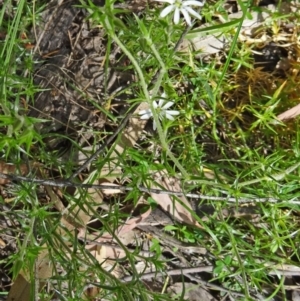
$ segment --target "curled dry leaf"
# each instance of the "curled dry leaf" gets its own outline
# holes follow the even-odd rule
[[[114,235],[107,232],[100,237],[99,238],[97,233],[95,233],[95,237],[97,237],[94,245],[93,242],[86,246],[86,249],[92,251],[97,250],[97,243],[114,244],[110,247],[109,244],[101,247],[105,247],[106,257],[101,261],[105,261],[107,258],[114,259],[126,256],[126,253],[120,248],[115,248],[113,245],[119,244],[114,237],[117,236],[119,241],[123,244],[127,245],[134,240],[134,232],[132,231],[139,223],[143,221],[149,216],[151,212],[151,207],[147,211],[137,217],[132,218],[123,225],[118,228]],[[78,233],[78,237],[84,239],[86,234],[82,231]],[[141,198],[138,203],[144,203],[144,200]],[[99,257],[96,257],[100,264],[103,264],[99,261]],[[97,253],[92,252],[93,255]]]
[[[114,236],[106,232],[100,237],[95,240],[96,242],[103,243],[117,243],[117,242],[114,237],[118,236],[118,238],[121,242],[126,244],[126,239],[127,241],[126,235],[132,235],[131,231],[138,226],[139,223],[143,221],[149,216],[151,212],[151,208],[150,207],[147,211],[136,217],[134,217],[129,220],[124,224],[118,227],[117,231],[116,229]],[[144,203],[143,199],[141,198],[139,202],[137,204],[141,203],[140,202]],[[97,232],[94,237],[98,237]],[[84,236],[80,237],[80,238],[84,239]]]
[[[138,226],[138,224],[145,220],[150,214],[151,213],[151,209],[150,207],[147,211],[140,215],[136,217],[134,217],[129,220],[123,225],[121,225],[118,229],[117,233],[118,237],[120,237],[126,233],[130,232],[132,230]]]
[[[300,113],[300,104],[297,105],[290,109],[278,115],[277,118],[281,121],[291,119],[297,117]]]
[[[117,248],[113,246],[105,245],[106,246],[101,246],[101,248],[105,248],[105,254],[106,256],[102,258],[102,261],[99,260],[99,258],[97,258],[98,262],[101,264],[107,260],[108,259],[113,259],[124,258],[126,255],[125,251],[120,248]],[[89,250],[94,256],[94,252],[93,252],[98,246],[95,244],[91,243],[91,244],[86,246],[86,250]]]
[[[182,223],[192,225],[197,227],[203,229],[203,228],[197,221],[192,214],[193,210],[191,205],[185,197],[178,197],[176,198],[166,194],[161,194],[151,193],[152,198],[158,203],[163,210],[167,212],[178,221]],[[180,186],[179,180],[174,178],[168,178],[166,172],[161,171],[155,175],[157,186],[152,188],[161,188],[172,191],[177,192],[181,192],[182,190]]]
[[[142,102],[136,109],[133,114],[133,117],[130,119],[126,128],[123,132],[115,148],[115,152],[113,153],[117,154],[117,158],[119,153],[123,153],[125,149],[129,147],[133,147],[138,139],[140,138],[144,128],[147,122],[147,120],[143,120],[138,117],[134,117],[142,110],[144,110],[149,108],[149,104],[146,102]]]
[[[31,281],[31,277],[27,271],[21,271],[14,282],[12,286],[8,296],[7,301],[20,301],[31,300],[32,294],[31,290],[32,286],[30,283]],[[39,279],[39,290],[41,290],[45,284],[47,280],[53,275],[53,267],[47,251],[47,246],[43,246],[44,248],[39,254],[36,263],[36,269],[35,273],[36,279]]]
[[[21,273],[20,273],[15,280],[7,298],[7,301],[17,301],[30,300],[30,293],[31,287],[28,282],[23,276]]]
[[[20,166],[12,165],[14,164],[9,164],[3,161],[0,161],[0,173],[7,174],[19,174],[19,172],[23,175],[27,174],[28,173],[28,169],[26,164],[21,164]],[[9,183],[10,181],[11,180],[5,179],[1,179],[0,177],[0,185],[4,185]]]
[[[172,286],[168,288],[168,293],[173,297],[177,297],[182,296],[183,293],[184,295],[184,300],[195,301],[200,301],[205,300],[216,301],[216,300],[209,292],[198,285],[196,285],[192,283],[187,283],[177,282],[172,285]]]
[[[115,259],[126,257],[125,251],[120,248],[115,246],[119,240],[122,244],[127,245],[134,240],[132,228],[133,229],[142,221],[148,217],[151,211],[151,208],[144,213],[137,217],[132,218],[123,225],[119,227],[114,235],[106,233],[99,238],[95,239],[95,244],[92,242],[88,245],[86,247],[97,260],[99,264],[111,273],[117,278],[124,276],[122,270],[115,263]],[[85,233],[81,232],[77,235],[83,239],[84,239],[84,234]],[[100,246],[96,243],[106,243],[106,245]],[[116,236],[118,237],[118,241],[113,238]],[[109,246],[110,243],[113,243],[113,245]],[[142,198],[139,202],[143,202]],[[97,234],[94,235],[97,236]]]
[[[110,272],[114,277],[119,278],[123,277],[124,275],[122,270],[119,266],[115,264],[115,261],[110,260],[106,259],[110,257],[106,250],[109,249],[105,246],[93,245],[89,250],[94,257],[98,261],[102,268]],[[92,285],[87,288],[82,296],[84,300],[96,300],[92,298],[94,298],[99,294],[100,290],[100,288]],[[88,278],[89,282],[99,282],[100,280],[97,275],[97,273],[92,273],[94,274],[90,274]]]
[[[108,195],[118,194],[123,192],[122,190],[114,189],[104,189],[102,190],[103,194]],[[99,181],[99,184],[103,185],[107,185],[116,187],[120,186],[120,185],[109,182],[102,182],[100,183]]]
[[[269,275],[277,275],[294,276],[300,276],[300,267],[296,266],[297,265],[285,264],[274,264],[274,262],[270,262],[264,264],[266,267],[271,269],[271,272],[270,270]]]

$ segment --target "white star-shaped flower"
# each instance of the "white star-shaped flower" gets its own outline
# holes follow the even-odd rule
[[[174,103],[173,101],[169,101],[165,103],[165,99],[166,95],[164,92],[161,97],[158,101],[153,101],[153,106],[157,114],[159,119],[161,120],[164,118],[166,118],[170,120],[174,120],[174,116],[178,115],[181,113],[178,111],[172,110],[168,110]],[[154,116],[150,108],[145,110],[141,110],[139,113],[141,119],[149,119]],[[153,130],[156,130],[156,124],[154,120],[153,123]]]
[[[178,25],[180,18],[180,13],[182,13],[188,25],[191,26],[191,19],[190,15],[198,19],[201,19],[201,16],[193,9],[189,6],[197,6],[201,7],[205,4],[204,3],[194,0],[154,0],[156,1],[163,2],[171,4],[170,5],[163,9],[161,13],[160,12],[160,17],[164,17],[168,15],[170,12],[174,11],[174,23]]]

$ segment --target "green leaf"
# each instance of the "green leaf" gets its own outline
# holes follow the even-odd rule
[[[241,22],[241,19],[234,19],[234,20],[221,24],[205,27],[199,28],[201,29],[196,29],[189,32],[186,37],[188,39],[190,39],[217,33],[222,34],[226,31],[236,28],[236,25]]]

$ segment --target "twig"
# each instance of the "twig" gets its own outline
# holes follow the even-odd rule
[[[51,180],[37,179],[16,175],[0,173],[0,178],[5,179],[16,182],[27,182],[42,185],[46,185],[54,187],[58,187],[62,188],[67,187],[86,188],[84,189],[92,188],[102,190],[118,190],[123,192],[128,191],[132,191],[136,189],[142,192],[148,193],[161,194],[166,194],[179,197],[183,196],[195,199],[203,199],[213,201],[223,201],[231,203],[275,203],[282,202],[282,200],[271,198],[247,198],[225,197],[209,196],[201,194],[178,192],[167,190],[148,188],[142,186],[134,187],[121,186],[105,185],[74,183],[68,180]],[[296,200],[289,200],[288,203],[291,204],[300,204],[300,201]]]
[[[200,284],[203,286],[210,288],[214,290],[216,290],[230,294],[241,297],[245,297],[245,294],[239,293],[241,292],[236,292],[225,288],[219,285],[214,284],[203,280],[198,277],[193,276],[189,274],[185,275],[191,280]]]
[[[118,250],[123,251],[124,251],[124,248],[118,245],[112,244],[116,242],[112,241],[114,242],[100,242],[96,240],[92,240],[80,237],[78,237],[79,240],[84,243],[87,248],[89,245],[93,246],[95,245],[102,246]],[[142,257],[140,256],[147,257],[152,257],[156,255],[152,252],[143,250],[139,250],[137,256],[138,257]],[[137,250],[132,249],[126,248],[127,251],[131,253],[137,252],[135,251]]]
[[[176,52],[179,48],[180,44],[184,41],[183,40],[189,31],[193,26],[187,26],[183,32],[182,33],[174,48],[174,52]]]
[[[156,278],[158,274],[159,275],[166,275],[170,276],[179,275],[184,275],[192,273],[208,272],[212,272],[214,267],[214,266],[210,265],[212,266],[207,266],[188,268],[182,268],[169,270],[163,271],[159,271],[148,273],[147,273],[140,275],[135,275],[123,277],[121,280],[123,282],[129,282],[135,280],[137,277],[139,280],[143,279],[147,279]]]

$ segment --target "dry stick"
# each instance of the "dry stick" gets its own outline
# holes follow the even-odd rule
[[[84,243],[86,247],[90,245],[91,246],[97,245],[102,247],[102,246],[118,250],[123,251],[124,251],[124,248],[118,245],[115,245],[111,243],[107,242],[99,242],[95,240],[92,240],[86,239],[82,237],[78,237],[79,240]],[[140,256],[147,257],[152,257],[156,255],[154,253],[149,251],[139,250],[137,257],[142,257]],[[137,251],[135,250],[127,248],[126,248],[127,251],[131,253],[133,253]],[[110,259],[109,257],[108,259]],[[113,257],[112,259],[114,259]]]
[[[231,203],[277,203],[282,201],[277,199],[271,198],[245,198],[225,197],[209,196],[200,194],[186,193],[182,192],[178,192],[167,190],[148,188],[142,186],[134,187],[120,186],[87,184],[78,183],[74,183],[68,180],[52,180],[36,179],[17,175],[9,174],[5,174],[0,172],[0,178],[12,181],[19,182],[28,182],[36,184],[62,188],[67,187],[77,187],[86,189],[91,188],[102,190],[110,189],[111,190],[118,190],[123,192],[128,191],[132,191],[136,189],[142,192],[149,193],[162,194],[166,194],[181,197],[183,196],[195,199],[202,199],[214,201],[225,201]],[[287,202],[290,204],[300,204],[300,201],[291,200]]]
[[[174,52],[176,52],[178,49],[180,45],[183,41],[184,37],[186,36],[188,32],[193,26],[192,24],[191,26],[187,26],[180,37],[176,44],[174,48]]]
[[[237,296],[241,297],[245,297],[245,294],[239,293],[241,292],[236,292],[229,289],[227,289],[219,285],[214,284],[203,280],[198,277],[193,276],[190,274],[185,275],[191,280],[197,282],[197,283],[207,287],[213,290],[215,290],[223,292]]]
[[[246,296],[244,294],[230,290],[214,284],[202,280],[198,278],[194,277],[190,275],[191,273],[210,272],[213,270],[213,266],[205,266],[203,267],[185,268],[169,270],[162,272],[154,272],[148,273],[141,275],[139,275],[139,280],[146,279],[156,278],[158,274],[171,276],[176,275],[184,275],[194,281],[202,285],[202,286],[206,286],[212,289],[225,292],[236,296],[242,297]],[[120,280],[123,282],[129,282],[133,280],[135,280],[135,276],[127,276],[123,278]],[[91,283],[89,284],[97,286],[100,284],[96,283]]]
[[[127,276],[122,278],[121,281],[124,282],[129,282],[133,280],[136,278],[140,280],[145,279],[149,279],[157,277],[157,275],[166,275],[170,276],[179,275],[184,275],[192,273],[208,272],[212,272],[214,267],[214,266],[210,265],[212,266],[207,266],[188,268],[183,268],[170,270],[159,272],[161,271],[154,272],[138,275]]]

